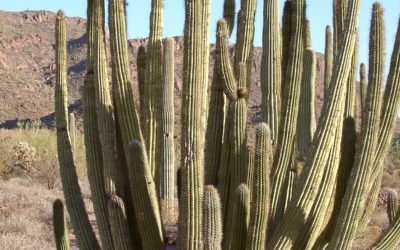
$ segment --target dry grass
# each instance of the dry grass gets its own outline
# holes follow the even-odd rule
[[[0,176],[5,177],[25,176],[43,184],[50,188],[60,185],[59,176],[57,155],[56,142],[56,135],[55,131],[46,128],[42,128],[40,123],[28,123],[30,124],[21,125],[20,128],[11,130],[0,129]],[[19,168],[15,162],[15,150],[15,146],[20,145],[22,142],[25,143],[34,149],[35,153],[33,159],[29,162],[28,171]],[[74,155],[75,161],[77,168],[78,176],[86,176],[85,151],[84,149],[83,136],[79,134],[76,141],[77,149]]]
[[[48,190],[41,185],[22,178],[13,178],[8,180],[0,180],[0,249],[14,250],[29,249],[35,250],[40,249],[55,249],[55,245],[52,226],[52,205],[55,199],[64,197],[60,189]],[[90,195],[88,186],[84,181],[82,188],[89,215],[93,220],[93,210],[91,202],[89,199]],[[72,249],[76,249],[73,235],[68,218],[66,218],[69,227],[70,239],[73,246]]]

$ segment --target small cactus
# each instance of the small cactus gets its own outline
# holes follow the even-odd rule
[[[56,246],[57,250],[70,250],[68,231],[65,224],[64,217],[64,209],[63,202],[59,199],[58,199],[54,201],[53,206],[53,219],[54,233],[56,242]]]

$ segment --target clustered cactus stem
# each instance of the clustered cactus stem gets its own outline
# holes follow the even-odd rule
[[[59,199],[58,199],[54,201],[53,206],[53,219],[54,233],[56,244],[56,249],[59,250],[68,250],[70,249],[69,242],[69,238],[68,231],[65,224],[64,213],[64,207],[63,202]]]
[[[373,6],[370,35],[368,85],[365,64],[360,66],[360,120],[355,95],[355,75],[358,56],[358,29],[361,0],[334,0],[334,30],[327,26],[325,32],[325,57],[324,102],[319,121],[315,119],[314,101],[317,60],[311,42],[311,25],[306,16],[306,0],[286,0],[280,27],[277,0],[265,0],[263,16],[263,50],[261,70],[261,122],[254,126],[248,123],[248,105],[253,55],[255,0],[241,0],[237,20],[235,20],[235,0],[224,0],[223,18],[217,24],[213,79],[209,87],[209,23],[211,7],[210,0],[185,0],[185,14],[180,154],[175,153],[174,38],[162,39],[164,0],[151,0],[150,33],[147,48],[140,46],[136,60],[140,107],[136,107],[128,53],[125,0],[108,0],[112,84],[109,83],[105,26],[105,0],[88,0],[87,44],[87,72],[83,86],[84,134],[88,173],[101,245],[103,249],[163,249],[173,240],[174,228],[178,227],[177,248],[186,250],[215,249],[307,249],[350,249],[357,233],[363,233],[377,203],[384,170],[383,165],[391,140],[400,99],[400,20],[385,90],[382,95],[384,75],[384,25],[383,8],[378,1]],[[79,249],[101,249],[85,209],[73,159],[73,122],[67,120],[66,32],[64,13],[59,11],[56,21],[56,60],[57,70],[55,90],[58,159],[65,200]],[[400,220],[398,214],[397,193],[389,193],[388,202],[389,228],[371,248],[380,250],[393,249],[400,241]],[[64,223],[62,203],[58,200],[54,204],[54,228],[58,249],[68,249],[69,245]],[[236,22],[237,36],[233,54],[228,44]],[[176,171],[176,155],[181,157],[180,169]],[[356,128],[361,127],[361,134],[357,137]]]

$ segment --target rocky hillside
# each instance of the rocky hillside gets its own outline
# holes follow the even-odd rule
[[[0,127],[14,127],[18,120],[40,119],[49,124],[54,119],[54,88],[55,74],[54,31],[55,13],[44,11],[28,11],[26,12],[0,12]],[[67,18],[68,54],[69,103],[70,109],[78,112],[81,108],[80,96],[86,65],[86,40],[85,36],[86,20],[81,18],[72,17]],[[261,56],[261,48],[254,48],[252,75],[252,83],[250,93],[250,116],[252,121],[259,121],[259,106],[261,102],[260,74]],[[176,78],[175,85],[177,116],[178,122],[180,117],[180,94],[182,90],[182,76],[183,42],[182,37],[175,37],[175,58]],[[322,106],[323,92],[324,59],[322,54],[317,53],[316,111],[318,117]],[[135,90],[137,90],[136,71],[136,65],[135,60],[138,47],[146,43],[146,39],[129,40],[132,75]],[[210,57],[210,65],[213,66],[214,51],[215,46],[211,44]],[[212,70],[210,70],[210,80],[212,77]]]

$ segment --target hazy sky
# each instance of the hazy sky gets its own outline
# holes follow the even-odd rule
[[[55,12],[59,9],[63,9],[68,16],[75,16],[86,17],[86,1],[81,0],[0,0],[0,9],[8,11],[37,10],[49,10]],[[307,0],[307,16],[311,23],[312,31],[312,43],[315,50],[319,52],[324,52],[324,34],[326,25],[332,24],[332,1],[326,0]],[[150,0],[128,0],[128,34],[130,38],[142,38],[147,36],[149,32],[149,27]],[[175,36],[183,34],[184,16],[184,0],[164,0],[165,5],[164,36]],[[400,0],[380,0],[385,9],[387,52],[387,62],[389,62],[398,22],[400,15]],[[374,0],[362,0],[362,13],[360,19],[360,62],[368,63],[368,33],[370,24],[371,8]],[[222,11],[223,0],[211,0],[212,4],[211,27],[210,25],[211,33],[210,38],[212,43],[215,41],[215,30],[217,20],[221,17]],[[262,28],[263,0],[258,0],[257,4],[255,45],[259,47],[262,43]],[[284,0],[280,0],[280,10],[282,10]],[[239,0],[237,0],[237,13],[239,4]]]

